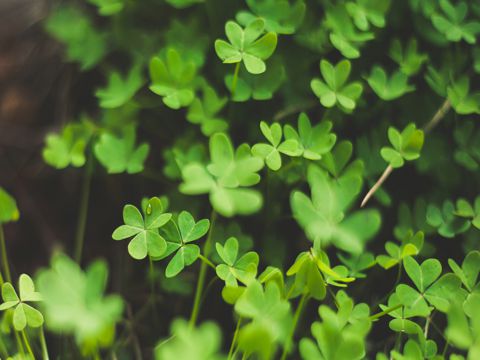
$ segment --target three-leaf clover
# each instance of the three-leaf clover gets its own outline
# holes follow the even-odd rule
[[[480,22],[476,21],[465,21],[468,11],[468,3],[463,1],[458,2],[455,6],[447,0],[439,0],[440,9],[442,10],[442,13],[436,13],[431,16],[432,23],[436,29],[446,37],[448,41],[457,42],[463,40],[470,44],[476,43],[476,37],[479,32],[480,34]]]
[[[456,210],[455,215],[460,217],[469,219],[474,227],[480,230],[480,196],[477,196],[472,206],[466,199],[461,199],[457,200],[456,205]]]
[[[134,65],[125,78],[119,72],[115,72],[110,73],[106,87],[98,89],[95,93],[96,96],[99,100],[99,105],[104,108],[116,108],[121,106],[131,99],[142,86],[144,82],[142,75],[142,68],[138,65]]]
[[[357,0],[357,1],[346,2],[346,8],[350,16],[353,18],[354,22],[358,29],[365,31],[369,30],[371,24],[382,29],[385,25],[385,14],[389,7],[390,3],[389,1],[365,0]]]
[[[414,86],[408,84],[408,76],[402,72],[397,71],[389,78],[382,67],[378,66],[373,66],[371,73],[366,79],[369,85],[380,98],[386,101],[389,101],[398,98],[407,93],[411,92],[415,90]]]
[[[165,59],[158,57],[152,57],[149,67],[151,80],[150,90],[156,94],[162,96],[164,104],[173,109],[177,109],[190,105],[194,98],[195,81],[197,68],[195,63],[190,60],[184,60],[179,52],[174,48],[169,48],[166,53]]]
[[[233,287],[239,286],[237,280],[246,285],[254,279],[256,275],[259,261],[259,257],[257,253],[252,251],[246,253],[239,257],[239,247],[238,240],[233,237],[228,238],[224,245],[216,242],[216,250],[221,259],[224,263],[216,266],[216,272],[219,278],[225,281],[226,286]]]
[[[144,167],[144,163],[148,155],[150,146],[146,143],[142,143],[136,148],[135,143],[136,132],[134,126],[128,126],[123,129],[123,133],[120,137],[108,132],[103,132],[94,147],[94,153],[101,164],[107,169],[108,173],[119,173],[126,172],[130,174],[141,172]]]
[[[255,74],[262,74],[266,69],[265,60],[269,58],[273,53],[277,44],[277,35],[273,32],[269,32],[261,36],[264,32],[265,26],[265,22],[261,19],[255,19],[247,25],[244,29],[234,21],[228,21],[225,26],[225,30],[229,43],[223,40],[216,39],[215,44],[215,49],[217,54],[222,61],[227,64],[243,62],[248,72]]]
[[[422,130],[416,128],[415,123],[409,123],[401,133],[394,127],[389,127],[388,132],[388,137],[393,147],[383,147],[380,152],[382,157],[394,168],[403,167],[405,159],[407,161],[418,159],[424,142],[424,134]]]
[[[169,262],[166,268],[165,274],[167,278],[173,277],[180,273],[185,267],[194,263],[198,258],[200,254],[200,246],[190,243],[197,240],[202,237],[208,232],[211,222],[207,219],[203,219],[196,222],[192,215],[187,211],[183,211],[178,215],[177,226],[172,222],[163,230],[167,241],[166,251],[159,257],[162,259],[167,257],[174,253],[176,253]]]
[[[454,204],[450,201],[445,201],[441,207],[431,204],[428,205],[426,216],[427,223],[437,229],[438,233],[445,238],[453,238],[455,235],[460,234],[468,230],[471,226],[471,222],[467,218],[457,215]]]
[[[29,327],[36,328],[42,326],[44,319],[42,313],[27,303],[28,302],[38,302],[42,300],[40,293],[36,292],[33,280],[26,274],[22,274],[19,278],[18,289],[19,287],[19,296],[12,285],[8,282],[3,284],[2,289],[2,297],[4,302],[0,306],[0,311],[14,308],[13,319],[13,325],[17,331],[23,331],[28,324]]]
[[[18,220],[20,215],[17,206],[15,199],[7,192],[0,186],[0,224]]]
[[[411,232],[404,241],[399,245],[389,241],[385,243],[385,249],[388,255],[381,255],[377,256],[376,260],[379,265],[386,269],[389,269],[394,266],[402,262],[405,257],[409,256],[413,256],[418,254],[422,248],[423,244],[424,236],[422,232],[417,232],[414,236]]]
[[[334,66],[326,60],[321,60],[320,65],[320,70],[324,81],[323,81],[315,77],[311,82],[311,87],[316,96],[320,99],[321,104],[327,108],[331,108],[337,104],[343,109],[350,111],[356,107],[356,102],[362,93],[363,88],[360,82],[346,83],[351,71],[351,63],[347,60],[342,60]]]
[[[235,152],[230,140],[225,133],[216,133],[210,139],[210,164],[206,165],[196,162],[186,164],[182,169],[183,182],[180,186],[180,192],[191,195],[209,193],[211,204],[217,212],[224,216],[230,217],[236,214],[248,215],[259,210],[262,204],[262,196],[257,190],[247,188],[260,182],[260,177],[257,173],[264,165],[262,159],[252,156],[250,147],[244,143]]]
[[[298,144],[300,154],[297,154],[309,160],[319,160],[332,149],[335,144],[337,137],[336,135],[330,132],[333,126],[330,121],[323,121],[312,127],[310,120],[307,114],[301,113],[298,118],[298,131],[288,124],[284,125],[284,132],[286,140],[295,140]]]
[[[113,240],[121,240],[133,237],[128,246],[128,251],[132,258],[139,260],[144,259],[148,255],[152,257],[159,257],[163,255],[167,249],[167,244],[164,238],[158,233],[158,229],[166,224],[172,218],[172,213],[163,213],[163,206],[161,200],[155,196],[149,200],[144,217],[134,205],[126,204],[123,210],[123,218],[124,224],[115,229],[112,235]]]
[[[227,102],[227,98],[218,96],[214,89],[207,85],[203,87],[203,99],[195,98],[188,109],[187,120],[195,124],[199,124],[204,135],[209,136],[217,132],[225,131],[228,127],[228,123],[223,119],[218,116],[218,114],[225,106]]]
[[[282,128],[280,124],[274,123],[270,126],[265,122],[261,120],[260,127],[261,131],[265,137],[269,142],[269,144],[263,143],[255,144],[252,148],[252,153],[257,156],[263,159],[269,168],[275,171],[281,168],[282,162],[281,153],[290,156],[299,156],[302,151],[296,139],[291,138],[282,142]]]
[[[413,38],[409,40],[404,49],[399,39],[394,39],[392,42],[389,53],[390,57],[400,66],[400,71],[406,75],[409,76],[415,75],[421,68],[424,62],[428,61],[428,55],[418,52],[418,45],[417,40]]]
[[[447,94],[452,106],[457,113],[463,115],[475,113],[476,114],[480,114],[480,91],[470,95],[470,79],[466,76],[462,76],[461,78],[454,82],[451,86],[447,87]]]

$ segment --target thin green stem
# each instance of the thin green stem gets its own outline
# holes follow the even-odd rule
[[[40,341],[42,353],[42,359],[45,360],[49,360],[48,348],[47,345],[44,332],[43,325],[40,329]]]
[[[3,270],[6,281],[11,283],[12,282],[9,264],[8,261],[7,251],[6,246],[4,233],[2,224],[0,222],[0,243],[1,257],[3,266]],[[2,278],[2,286],[4,281],[3,276]]]
[[[18,331],[14,330],[14,332],[17,344],[17,349],[18,351],[22,356],[23,359],[25,356],[25,350],[23,344],[19,335]]]
[[[201,261],[205,263],[213,269],[214,269],[215,271],[216,267],[213,262],[212,262],[207,258],[201,254],[199,254],[199,257]]]
[[[397,304],[397,305],[390,307],[381,312],[375,314],[369,317],[370,320],[375,320],[385,315],[389,314],[389,313],[398,309],[404,305],[400,304]]]
[[[23,340],[27,349],[27,351],[29,354],[31,358],[31,359],[35,360],[35,357],[33,352],[26,334],[25,330],[22,330],[21,332]]]
[[[240,67],[241,62],[237,62],[235,66],[233,78],[232,83],[231,94],[231,98],[233,99],[235,94],[238,81],[238,78]]]
[[[234,359],[232,358],[234,351],[234,350],[238,336],[242,320],[242,317],[240,316],[237,321],[237,322],[234,334],[230,347],[228,355],[227,360]]]
[[[75,246],[74,257],[77,263],[81,263],[82,254],[84,245],[85,233],[89,201],[91,182],[94,161],[90,153],[87,159],[85,171],[82,186],[80,204],[78,216],[77,227],[75,238]]]
[[[153,262],[153,260],[151,256],[149,256],[149,276],[151,292],[150,297],[151,295],[152,303],[154,320],[156,323],[157,315],[156,299],[155,292],[156,294],[155,287],[155,272]]]
[[[204,262],[202,262],[201,265],[195,293],[194,303],[189,323],[190,327],[194,327],[196,323],[198,317],[202,295],[203,290],[205,282],[206,274],[208,265]],[[213,209],[210,220],[210,228],[207,237],[206,241],[203,248],[203,255],[208,256],[210,251],[213,231],[214,226],[217,215]]]
[[[297,327],[299,319],[304,308],[308,300],[308,294],[304,293],[301,298],[299,302],[294,315],[292,327],[286,344],[285,345],[281,356],[281,360],[285,360],[287,356],[287,355],[291,349],[293,338],[295,334],[295,331]]]
[[[2,357],[6,359],[9,357],[7,350],[7,349],[3,340],[3,337],[1,333],[0,334],[0,357]]]

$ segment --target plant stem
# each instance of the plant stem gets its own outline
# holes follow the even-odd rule
[[[286,344],[285,345],[282,353],[281,360],[285,360],[290,349],[298,322],[301,315],[303,309],[308,300],[308,296],[307,293],[304,293],[301,298],[299,302],[294,315],[292,327]]]
[[[31,348],[29,341],[25,332],[25,330],[23,330],[21,331],[22,337],[23,339],[28,352],[31,358],[31,359],[35,360],[35,357]]]
[[[48,348],[47,345],[44,332],[43,325],[40,329],[40,341],[42,352],[42,359],[45,360],[49,360]]]
[[[199,254],[199,256],[200,260],[209,266],[213,269],[214,269],[215,271],[216,267],[213,262],[212,262],[207,258],[201,254]]]
[[[232,100],[235,94],[238,80],[238,76],[241,62],[237,62],[235,66],[234,73],[232,81],[231,96]]]
[[[9,264],[8,261],[7,251],[6,246],[4,233],[2,224],[0,222],[0,244],[1,256],[3,267],[3,271],[5,276],[5,280],[10,283],[12,282]],[[3,276],[1,279],[2,284],[2,286],[4,281]]]
[[[0,334],[0,356],[3,356],[6,360],[9,356],[7,350],[7,349],[3,340],[2,334]]]
[[[370,320],[375,320],[383,316],[388,314],[393,311],[394,311],[403,306],[402,304],[397,304],[397,305],[390,307],[381,312],[375,314],[369,317]]]
[[[89,199],[90,193],[91,181],[93,170],[93,159],[91,153],[87,158],[85,171],[83,180],[79,211],[78,217],[76,234],[75,239],[75,248],[74,257],[77,263],[81,262],[82,255],[84,244],[85,232],[87,217]]]
[[[20,337],[19,338],[19,334],[15,329],[14,332],[17,344],[17,349],[18,351],[22,356],[23,359],[25,356],[25,352],[23,344]]]
[[[428,133],[434,129],[438,124],[445,116],[451,108],[451,103],[447,98],[442,104],[440,108],[437,110],[432,118],[423,128],[424,133]],[[368,192],[362,201],[360,206],[364,207],[369,200],[385,181],[391,173],[393,169],[389,164],[381,176],[373,186]]]
[[[155,281],[154,268],[153,261],[151,256],[149,256],[149,272],[151,292],[150,297],[151,295],[152,302],[154,321],[156,323],[157,315],[156,299],[155,292]]]
[[[237,321],[237,322],[234,334],[230,347],[227,359],[228,360],[232,359],[233,354],[238,335],[242,320],[242,317],[240,316]]]
[[[194,327],[196,323],[198,316],[202,294],[203,289],[207,270],[207,264],[202,261],[201,265],[195,293],[194,303],[189,323],[190,327]],[[210,221],[210,226],[206,241],[203,248],[203,252],[207,257],[210,251],[211,245],[212,235],[215,222],[217,215],[215,211],[216,210],[212,210]]]

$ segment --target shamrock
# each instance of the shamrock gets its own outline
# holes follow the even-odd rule
[[[359,360],[364,358],[365,354],[365,339],[371,328],[371,322],[368,317],[369,315],[369,307],[365,304],[359,304],[355,305],[352,299],[343,291],[339,291],[336,296],[336,302],[338,305],[338,310],[336,313],[326,305],[321,305],[318,310],[322,322],[317,321],[312,324],[311,329],[312,334],[315,338],[317,343],[308,338],[303,338],[300,342],[300,353],[305,360],[323,359],[328,360],[335,360],[346,359]]]
[[[471,222],[467,218],[456,215],[454,204],[450,201],[445,201],[441,207],[431,204],[428,205],[426,216],[427,223],[437,229],[438,233],[445,238],[453,238],[455,235],[463,233],[470,228]]]
[[[46,138],[46,145],[42,153],[45,162],[58,169],[63,169],[70,165],[76,167],[80,167],[84,165],[86,161],[85,153],[85,149],[93,133],[93,124],[85,117],[80,123],[70,123],[65,126],[60,134],[48,134]]]
[[[100,15],[107,16],[113,15],[123,10],[123,9],[125,5],[125,0],[89,0],[87,1],[94,5],[98,6],[98,11]]]
[[[424,234],[421,232],[417,232],[414,236],[413,233],[408,234],[406,238],[402,242],[400,246],[392,242],[385,242],[385,249],[388,255],[379,255],[376,259],[377,263],[385,269],[389,269],[398,264],[402,263],[404,258],[415,255],[419,253],[423,246],[424,238]]]
[[[159,57],[152,57],[149,67],[151,80],[150,90],[156,94],[163,97],[163,101],[169,108],[176,109],[190,105],[194,99],[194,95],[196,72],[196,64],[190,60],[185,61],[180,54],[175,48],[169,48],[166,53],[165,60]]]
[[[349,162],[353,154],[353,146],[351,142],[345,140],[336,144],[332,151],[325,153],[322,157],[319,163],[331,176],[338,180],[349,177],[355,177],[361,182],[357,185],[361,187],[364,167],[362,160],[358,159],[355,160],[350,163]]]
[[[131,99],[142,86],[144,82],[142,75],[142,70],[140,65],[134,65],[125,78],[122,78],[121,74],[117,72],[111,72],[109,75],[108,82],[105,88],[100,88],[94,93],[99,100],[99,105],[104,108],[116,108],[121,106]]]
[[[17,206],[15,199],[0,186],[0,225],[9,222],[18,220],[20,215]]]
[[[420,153],[423,146],[424,138],[424,134],[422,130],[416,128],[415,123],[409,123],[401,133],[394,127],[389,127],[388,132],[388,137],[393,147],[383,147],[380,152],[382,157],[394,168],[398,168],[403,166],[405,160],[409,161],[417,159],[420,157]]]
[[[124,127],[122,136],[118,137],[110,133],[106,132],[102,133],[98,141],[94,147],[94,153],[101,164],[107,169],[108,173],[119,173],[126,172],[130,174],[137,173],[143,171],[145,160],[149,152],[149,144],[143,143],[135,148],[135,129],[133,125]]]
[[[246,2],[251,11],[241,11],[237,13],[236,18],[241,25],[245,26],[257,18],[262,18],[265,22],[265,29],[279,34],[293,34],[302,22],[305,14],[306,6],[303,0],[295,0],[292,5],[288,0],[247,0]]]
[[[225,26],[225,32],[230,43],[223,40],[215,40],[215,49],[218,56],[224,63],[238,63],[243,62],[248,72],[254,74],[262,74],[266,69],[265,60],[269,58],[273,53],[277,44],[277,35],[273,32],[269,32],[262,36],[265,26],[265,22],[261,19],[255,19],[247,25],[244,29],[234,21],[228,21]]]
[[[471,224],[476,228],[480,230],[480,196],[477,196],[473,205],[473,207],[466,199],[461,199],[457,200],[456,205],[456,210],[455,215],[464,218],[471,220]]]
[[[139,260],[143,259],[148,255],[152,257],[158,257],[164,254],[167,249],[167,244],[164,238],[158,234],[158,229],[166,224],[172,217],[172,213],[163,213],[163,206],[161,201],[158,197],[154,197],[149,200],[144,217],[134,205],[126,204],[123,210],[123,219],[125,224],[118,227],[113,231],[112,238],[115,240],[122,240],[133,236],[133,239],[129,242],[128,251],[132,258]]]
[[[336,141],[337,136],[329,131],[332,129],[332,123],[328,121],[323,121],[313,127],[307,114],[301,113],[298,118],[298,131],[288,124],[284,125],[284,132],[287,141],[295,140],[298,144],[300,154],[299,155],[309,160],[319,160],[324,155],[331,151]]]
[[[422,53],[418,53],[418,45],[416,39],[411,38],[403,50],[402,45],[399,39],[393,39],[389,52],[390,57],[400,66],[400,71],[409,77],[418,73],[422,66],[428,59],[428,55]]]
[[[244,254],[240,257],[238,257],[239,247],[238,241],[235,237],[231,237],[226,240],[225,244],[216,243],[216,249],[218,254],[224,263],[216,266],[216,272],[219,278],[225,281],[226,286],[233,287],[239,286],[237,280],[246,285],[256,277],[259,260],[258,253],[251,251]]]
[[[388,101],[398,98],[407,93],[411,92],[415,90],[414,86],[408,84],[408,77],[403,73],[397,70],[388,80],[387,75],[383,69],[379,66],[373,66],[370,76],[366,78],[367,82],[377,95],[382,99]]]
[[[191,327],[188,322],[182,319],[177,319],[172,322],[171,329],[171,335],[169,338],[159,342],[155,349],[155,359],[160,360],[197,359],[198,360],[222,360],[225,358],[220,354],[222,333],[218,326],[212,322],[206,322],[197,327]]]
[[[380,1],[374,0],[358,0],[354,2],[352,1],[346,3],[346,8],[350,16],[352,17],[357,28],[363,31],[367,31],[370,27],[370,23],[375,26],[381,28],[385,27],[385,14],[389,8],[390,2],[389,0]]]
[[[211,222],[207,218],[196,222],[191,214],[187,211],[183,211],[178,215],[177,226],[172,222],[169,222],[167,226],[163,229],[163,233],[167,240],[167,244],[166,251],[160,255],[159,259],[165,258],[176,252],[169,262],[165,271],[165,276],[168,278],[174,277],[182,271],[185,267],[194,263],[198,258],[200,254],[200,249],[198,245],[189,243],[195,241],[207,234]]]
[[[324,80],[323,81],[315,77],[311,82],[311,88],[320,101],[323,106],[330,108],[338,104],[342,110],[350,111],[354,109],[356,105],[356,101],[362,93],[363,89],[362,85],[358,82],[346,84],[348,78],[351,71],[351,63],[347,60],[342,60],[334,66],[326,60],[321,60],[320,65],[320,70]]]
[[[427,259],[420,265],[411,257],[407,255],[403,262],[406,272],[417,288],[415,289],[408,285],[403,284],[397,285],[396,292],[402,304],[411,308],[420,316],[427,317],[430,313],[431,309],[428,304],[433,305],[438,311],[446,312],[452,300],[459,296],[464,296],[459,292],[461,283],[459,278],[452,274],[446,274],[439,279],[442,271],[441,263],[436,259]]]
[[[204,135],[209,136],[217,132],[225,131],[228,127],[228,123],[222,118],[218,117],[218,113],[224,108],[227,102],[227,98],[223,97],[219,97],[213,88],[207,85],[203,89],[203,99],[195,98],[188,109],[187,120],[195,124],[199,124]]]
[[[470,79],[466,76],[462,76],[459,80],[455,81],[451,86],[447,87],[447,91],[448,97],[455,111],[459,114],[480,114],[480,91],[473,94],[469,94],[470,88]]]
[[[380,216],[377,210],[361,210],[345,217],[345,211],[360,191],[361,179],[358,175],[349,175],[333,180],[325,171],[314,165],[309,165],[307,179],[311,189],[311,198],[299,191],[294,191],[291,196],[291,205],[294,217],[304,229],[308,238],[313,241],[320,240],[323,245],[333,244],[337,247],[350,253],[357,254],[361,252],[366,241],[372,238],[380,227]]]
[[[250,147],[246,144],[242,145],[235,151],[228,136],[223,133],[216,133],[210,139],[210,154],[211,162],[207,166],[197,162],[186,164],[182,169],[183,182],[180,186],[180,192],[187,194],[198,194],[209,193],[211,203],[215,210],[222,215],[230,217],[236,214],[250,214],[259,210],[262,204],[262,196],[255,190],[246,188],[259,183],[260,177],[257,173],[263,166],[263,162],[260,158],[252,156]]]
[[[3,284],[2,289],[2,296],[4,303],[0,305],[0,310],[5,310],[14,308],[13,321],[14,328],[18,331],[23,331],[28,324],[29,327],[36,328],[42,326],[44,319],[42,313],[25,302],[38,302],[42,300],[40,293],[36,292],[33,280],[26,273],[19,276],[19,294],[18,296],[13,286],[8,282]]]
[[[59,254],[52,258],[50,268],[41,270],[38,275],[36,283],[44,301],[43,306],[46,324],[50,330],[62,334],[72,334],[86,355],[92,355],[98,352],[98,347],[108,347],[114,339],[114,331],[116,323],[120,320],[123,310],[123,301],[118,295],[103,296],[107,284],[108,272],[107,264],[103,261],[96,261],[89,266],[86,272],[82,271],[77,264],[65,255]]]
[[[261,143],[255,144],[252,148],[252,153],[257,156],[263,159],[269,168],[275,171],[279,170],[282,164],[281,154],[284,154],[288,156],[297,156],[301,154],[301,150],[296,139],[288,139],[282,142],[282,129],[280,124],[274,123],[270,126],[265,122],[261,120],[260,127],[261,131],[270,144]]]
[[[442,13],[436,13],[431,16],[432,23],[437,30],[445,36],[448,41],[457,42],[463,40],[470,44],[476,44],[476,36],[480,31],[480,22],[476,21],[472,21],[466,22],[465,20],[468,10],[468,6],[466,2],[462,1],[458,2],[456,6],[452,5],[448,0],[439,0],[440,9],[442,10]]]
[[[80,10],[76,7],[72,6],[61,6],[49,17],[46,23],[46,28],[49,33],[57,39],[66,45],[66,52],[67,58],[71,61],[75,61],[80,63],[81,70],[89,70],[101,61],[108,51],[108,43],[106,34],[93,27],[89,18]]]

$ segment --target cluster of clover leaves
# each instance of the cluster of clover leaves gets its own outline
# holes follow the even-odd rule
[[[159,360],[198,359],[314,359],[475,360],[480,358],[480,258],[478,235],[480,228],[480,132],[477,118],[480,113],[480,50],[476,42],[480,32],[480,5],[473,1],[433,0],[251,0],[230,2],[213,0],[171,0],[159,1],[91,0],[58,4],[44,23],[46,31],[63,44],[65,61],[77,64],[79,77],[101,74],[88,103],[58,131],[47,134],[42,154],[44,161],[55,169],[84,168],[74,259],[56,252],[47,266],[31,277],[26,273],[12,279],[3,226],[20,218],[15,199],[0,186],[0,281],[3,301],[0,305],[0,357],[7,359],[47,359],[58,353],[60,357],[111,358],[152,357]],[[91,175],[113,177],[123,173],[154,179],[157,196],[143,198],[138,205],[126,204],[111,237],[115,240],[129,240],[125,250],[141,269],[116,281],[126,283],[122,294],[107,294],[108,262],[97,259],[84,270],[80,267],[85,237]],[[405,171],[416,183],[382,187],[393,171]],[[232,311],[232,317],[216,316],[220,302]],[[380,208],[359,208],[360,196],[365,191],[362,207],[372,198]],[[197,323],[208,303],[211,320]],[[396,283],[377,281],[396,272]],[[376,331],[377,322],[388,323],[389,331]],[[121,244],[106,241],[106,246],[123,251]],[[44,327],[56,341],[47,344]],[[436,131],[448,121],[446,132]],[[444,249],[455,248],[445,259]]]

